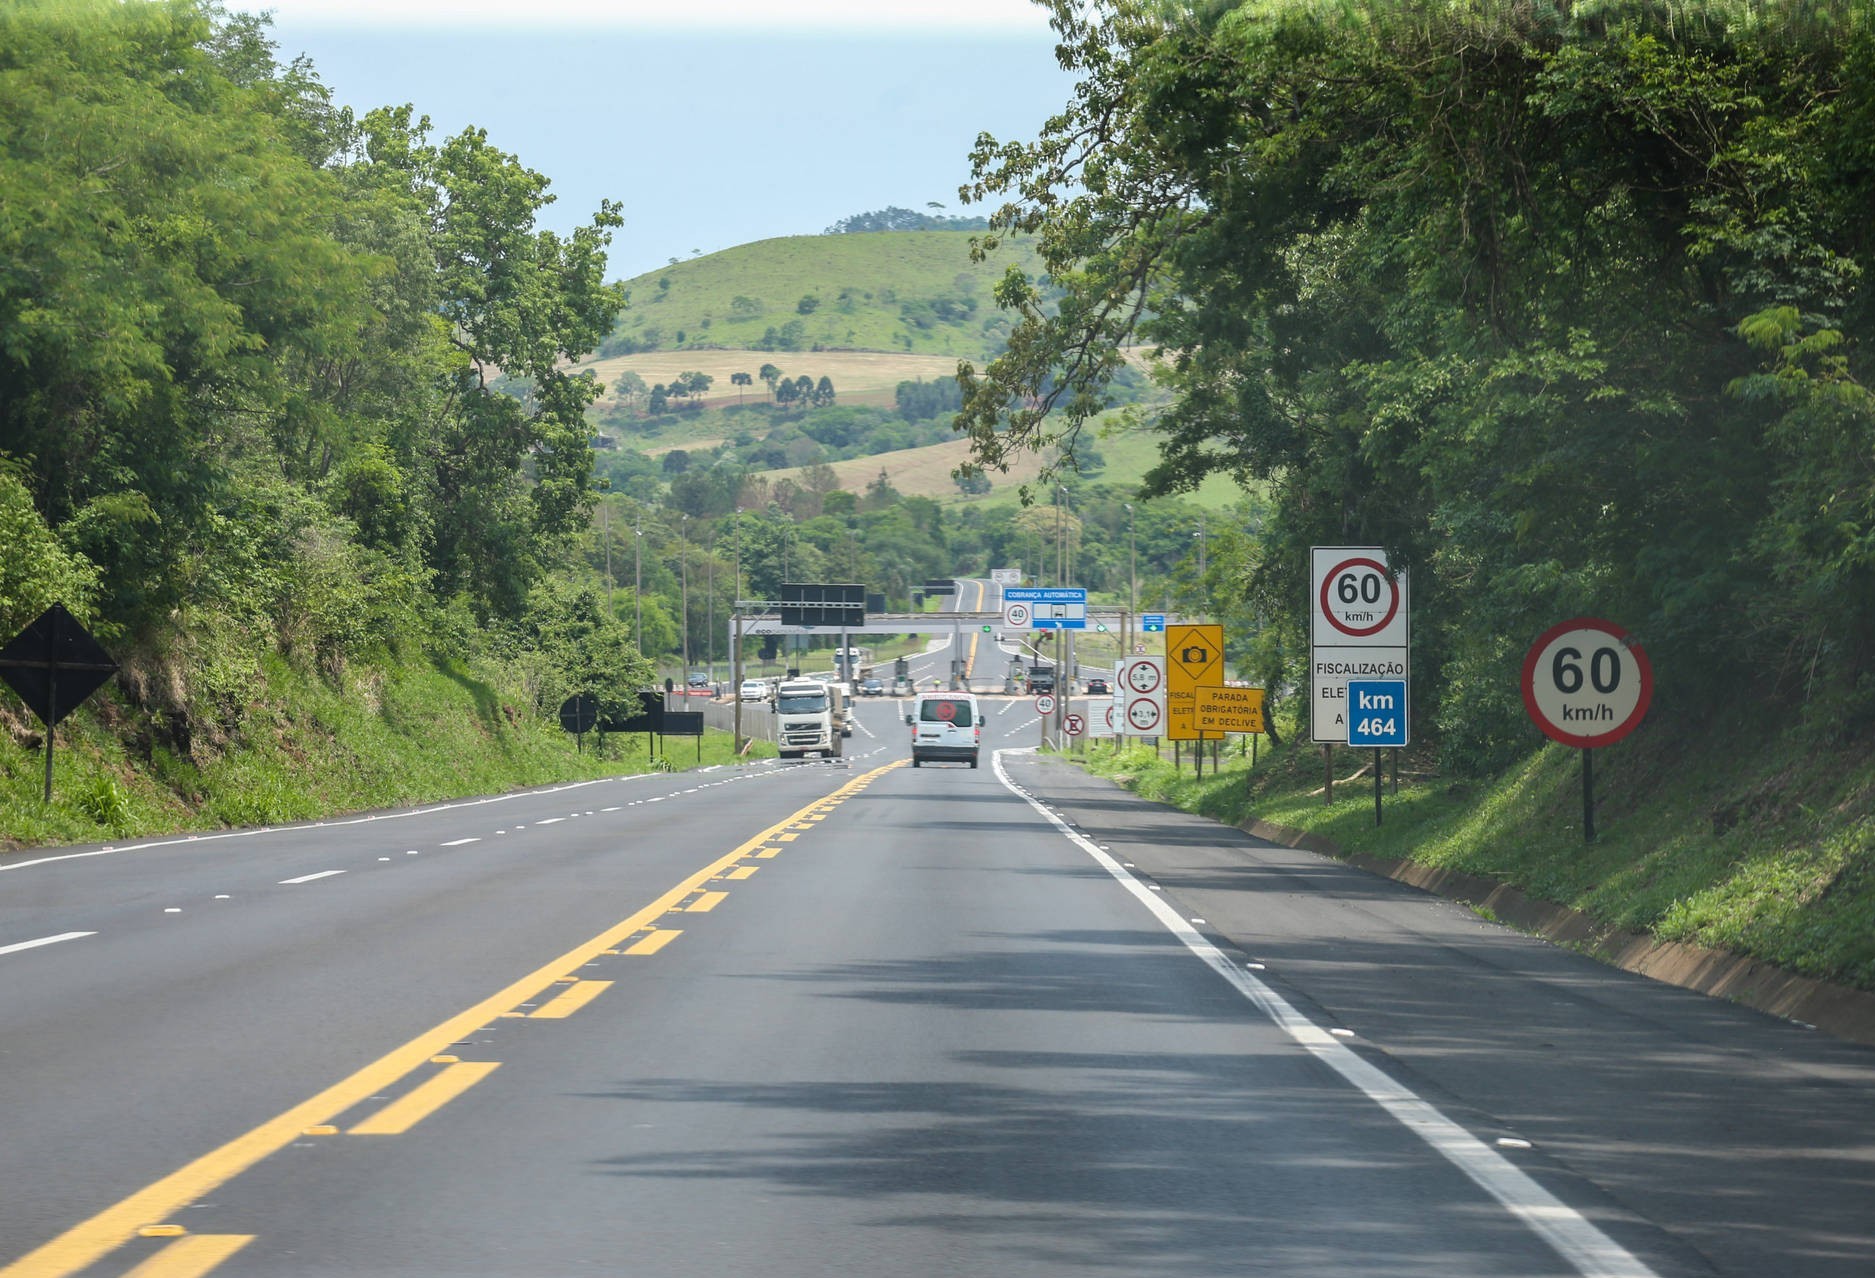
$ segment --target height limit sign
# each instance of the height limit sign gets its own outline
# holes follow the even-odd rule
[[[1384,549],[1373,547],[1313,547],[1311,553],[1310,603],[1311,623],[1311,738],[1317,743],[1348,743],[1350,718],[1349,681],[1403,681],[1408,678],[1409,606],[1406,573],[1390,569]]]

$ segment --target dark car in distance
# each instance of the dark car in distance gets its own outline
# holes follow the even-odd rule
[[[1086,694],[1091,695],[1111,695],[1111,688],[1108,680],[1094,676],[1086,681]]]
[[[883,681],[877,678],[868,678],[860,682],[857,690],[859,695],[868,696],[883,696],[886,690]]]

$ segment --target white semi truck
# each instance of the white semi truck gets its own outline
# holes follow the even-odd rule
[[[830,758],[843,756],[843,700],[839,687],[813,680],[789,679],[778,684],[771,707],[776,717],[776,741],[781,758],[803,758],[811,753]]]

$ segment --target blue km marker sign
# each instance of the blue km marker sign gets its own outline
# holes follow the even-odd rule
[[[1350,680],[1347,685],[1348,744],[1357,748],[1402,747],[1408,745],[1407,681],[1403,680]]]
[[[1165,614],[1142,614],[1141,621],[1141,628],[1143,633],[1163,632],[1165,628]]]

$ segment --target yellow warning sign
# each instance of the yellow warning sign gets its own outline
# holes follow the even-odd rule
[[[1221,738],[1225,733],[1218,731],[1201,732],[1196,719],[1196,691],[1201,687],[1220,687],[1224,684],[1223,641],[1222,626],[1214,624],[1173,624],[1166,628],[1167,682],[1167,738],[1176,741]]]
[[[1263,721],[1264,689],[1239,687],[1201,687],[1195,690],[1194,710],[1197,728],[1204,731],[1261,734],[1264,730]]]

